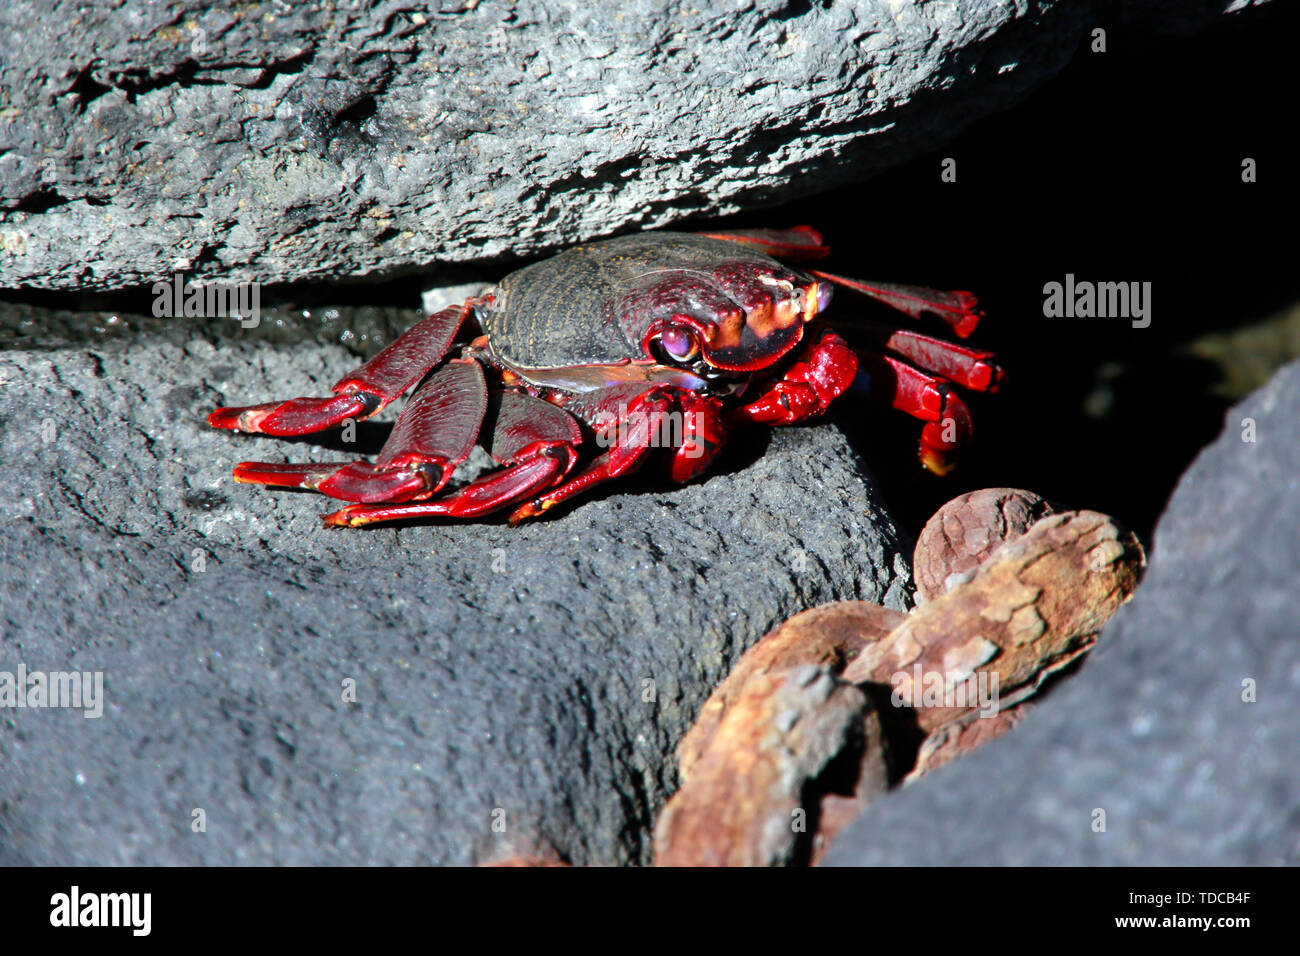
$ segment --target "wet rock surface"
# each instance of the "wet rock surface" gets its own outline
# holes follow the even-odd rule
[[[873,0],[828,4],[766,0],[699,9],[662,0],[609,3],[545,0],[420,5],[351,2],[211,4],[208,0],[130,0],[106,6],[62,0],[7,0],[0,16],[0,287],[121,290],[181,272],[210,279],[276,282],[369,275],[553,249],[574,241],[802,196],[850,182],[942,145],[979,117],[1007,107],[1061,68],[1100,22],[1110,24],[1112,5],[1098,2],[910,4]],[[1190,30],[1222,19],[1224,4],[1129,0],[1119,20]]]
[[[1300,652],[1294,610],[1300,575],[1300,363],[1293,363],[1227,414],[1224,432],[1183,475],[1157,528],[1150,566],[1131,603],[1118,612],[1080,673],[1058,688],[1012,734],[871,807],[837,840],[827,859],[833,865],[1061,864],[1174,865],[1295,864],[1300,861],[1300,768],[1297,764],[1294,703],[1300,691]],[[1104,811],[1104,833],[1093,828]]]
[[[17,708],[0,712],[0,862],[50,864],[194,864],[467,863],[507,856],[554,853],[573,863],[648,862],[651,822],[675,784],[672,751],[705,699],[749,644],[778,622],[810,605],[848,597],[904,607],[908,585],[904,544],[835,424],[763,432],[736,444],[707,481],[679,488],[648,474],[546,521],[513,529],[497,522],[339,530],[321,527],[326,498],[234,485],[227,475],[239,459],[329,459],[377,449],[387,427],[362,423],[356,447],[326,435],[321,446],[212,432],[202,416],[222,402],[322,393],[356,358],[338,345],[257,340],[215,319],[206,331],[183,322],[147,335],[105,334],[82,346],[49,341],[0,353],[0,519],[0,671],[101,671],[104,683],[103,717],[86,719],[79,710]],[[26,310],[49,329],[76,321]]]

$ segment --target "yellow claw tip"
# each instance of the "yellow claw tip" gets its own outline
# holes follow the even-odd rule
[[[925,469],[935,475],[941,477],[945,476],[952,472],[956,466],[956,461],[931,450],[923,449],[920,454],[920,460]]]
[[[554,500],[535,500],[519,507],[512,512],[508,519],[508,524],[515,527],[523,521],[536,516],[542,513],[555,504]]]

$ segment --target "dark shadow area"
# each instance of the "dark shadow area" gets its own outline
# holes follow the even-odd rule
[[[928,735],[920,726],[916,710],[910,706],[894,704],[892,697],[894,689],[891,685],[871,682],[860,685],[860,689],[866,694],[881,722],[882,738],[886,747],[889,786],[895,787],[915,768],[921,747]]]

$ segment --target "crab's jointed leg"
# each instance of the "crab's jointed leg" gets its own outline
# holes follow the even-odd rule
[[[524,394],[509,391],[494,393],[490,399],[495,421],[490,449],[491,457],[508,466],[480,478],[451,494],[430,500],[380,505],[352,505],[324,517],[326,524],[353,527],[380,522],[428,517],[470,518],[490,513],[560,482],[576,463],[582,436],[581,428],[571,415],[550,403]]]
[[[874,398],[925,422],[920,440],[919,457],[926,469],[938,475],[947,474],[955,465],[955,451],[970,440],[973,433],[972,419],[967,405],[950,382],[939,376],[921,370],[894,356],[858,351],[861,368],[868,376],[870,389]]]
[[[349,419],[361,420],[371,416],[399,397],[424,376],[441,360],[464,320],[478,300],[472,298],[459,305],[449,307],[420,321],[371,359],[333,385],[334,396],[319,398],[299,398],[250,406],[218,408],[207,417],[212,427],[278,436],[296,436],[325,429]]]
[[[309,488],[338,499],[357,502],[399,502],[432,495],[445,485],[455,467],[467,458],[477,438],[487,404],[487,391],[481,367],[475,361],[456,359],[447,363],[425,382],[406,405],[374,464],[364,461],[341,464],[281,464],[245,462],[236,466],[234,474],[237,481],[270,485]]]
[[[686,481],[703,471],[722,448],[725,436],[719,401],[671,386],[652,385],[648,386],[614,386],[580,398],[585,419],[599,422],[603,414],[609,424],[600,430],[612,443],[607,451],[596,458],[583,470],[562,484],[515,509],[510,516],[511,524],[539,515],[560,503],[606,481],[632,472],[643,464],[651,450],[662,447],[666,415],[681,414],[683,421],[669,471],[676,480]]]
[[[702,236],[733,242],[754,248],[770,256],[792,262],[818,261],[830,254],[830,248],[825,245],[821,234],[810,226],[804,225],[786,229],[741,229],[724,232],[701,232]]]
[[[944,291],[915,286],[859,280],[845,277],[818,270],[810,270],[812,275],[852,290],[916,319],[928,314],[936,315],[960,338],[969,337],[975,330],[984,313],[977,308],[975,295],[965,291]]]
[[[1003,382],[1004,371],[995,363],[993,353],[909,331],[869,322],[860,322],[851,326],[855,343],[859,340],[870,346],[872,351],[887,352],[908,360],[923,370],[931,372],[965,388],[980,392],[995,393]],[[847,331],[850,327],[847,323],[837,322],[836,326]]]

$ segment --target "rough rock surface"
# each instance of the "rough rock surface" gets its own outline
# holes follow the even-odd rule
[[[1300,696],[1300,650],[1295,619],[1295,597],[1300,588],[1300,365],[1294,363],[1227,415],[1225,430],[1183,476],[1156,531],[1151,565],[1133,600],[1114,617],[1082,671],[1046,698],[1031,717],[1007,737],[869,808],[835,843],[827,862],[842,865],[1103,864],[1168,866],[1300,863],[1300,753],[1296,746],[1295,702]],[[1105,832],[1093,832],[1098,809],[1104,811]],[[1252,682],[1254,702],[1243,701]]]
[[[1063,66],[1093,26],[1110,21],[1111,3],[984,0],[926,3],[868,0],[828,3],[757,0],[694,7],[664,0],[605,3],[572,0],[423,4],[403,0],[267,2],[8,0],[0,6],[0,287],[115,289],[152,283],[180,270],[210,279],[280,281],[358,276],[546,249],[623,229],[660,226],[694,213],[712,214],[824,190],[937,147],[975,119],[1012,103]],[[1130,0],[1121,9],[1146,26],[1201,27],[1225,4]]]
[[[334,440],[325,448],[208,430],[201,418],[220,402],[319,393],[356,360],[338,345],[286,344],[215,320],[199,335],[188,319],[141,334],[107,332],[82,346],[61,344],[47,330],[71,328],[74,316],[10,312],[10,352],[0,352],[0,552],[0,669],[103,671],[106,707],[98,720],[54,708],[0,710],[0,864],[233,864],[456,863],[556,851],[575,863],[648,862],[651,822],[674,785],[672,751],[707,696],[747,646],[783,618],[813,604],[854,597],[903,606],[908,582],[903,545],[834,424],[761,433],[704,482],[680,488],[647,477],[543,522],[512,529],[501,523],[336,530],[320,526],[325,498],[233,485],[228,470],[241,458],[334,457],[352,450]],[[14,349],[24,320],[47,335],[41,348]],[[359,436],[373,450],[385,429],[362,424]],[[195,809],[206,811],[206,832],[192,832]],[[343,700],[348,680],[355,681],[355,704]]]

